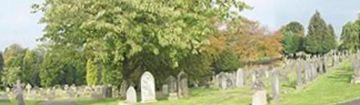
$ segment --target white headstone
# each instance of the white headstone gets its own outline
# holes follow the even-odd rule
[[[155,86],[154,79],[153,75],[149,72],[146,71],[141,77],[141,102],[144,103],[150,102],[154,102],[156,101]]]
[[[255,91],[255,92],[252,97],[252,104],[250,105],[266,105],[267,104],[266,91],[267,90],[259,90]]]
[[[129,104],[132,104],[137,102],[137,97],[136,92],[133,86],[130,86],[127,91],[126,94],[126,101],[125,102]]]
[[[242,69],[240,68],[239,68],[236,73],[236,87],[243,87],[244,85],[244,73]]]

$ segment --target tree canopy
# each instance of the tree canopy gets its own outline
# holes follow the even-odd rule
[[[317,10],[316,13],[311,17],[310,22],[308,28],[308,33],[305,39],[305,48],[306,52],[314,54],[324,54],[328,52],[332,49],[336,48],[336,43],[337,43],[335,34],[332,34],[334,33],[329,31],[333,30],[328,28],[332,28],[327,25],[327,24],[321,17],[320,13]]]

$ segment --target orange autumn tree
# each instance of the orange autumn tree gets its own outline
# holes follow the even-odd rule
[[[266,59],[273,59],[280,58],[282,54],[282,45],[281,43],[282,37],[281,33],[277,32],[271,33],[266,28],[262,27],[256,22],[244,19],[239,20],[234,20],[228,23],[228,30],[225,32],[219,32],[215,35],[209,38],[210,44],[204,48],[207,53],[212,55],[216,59],[224,59],[224,57],[220,55],[224,53],[230,54],[234,53],[237,60],[242,64],[253,62],[257,62]]]

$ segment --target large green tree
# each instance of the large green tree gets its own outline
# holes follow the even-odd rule
[[[360,47],[360,22],[358,19],[358,21],[351,23],[353,22],[349,22],[344,25],[342,29],[341,38],[340,36],[341,43],[339,47],[340,49],[344,50],[357,51]]]
[[[283,36],[282,45],[283,43],[284,52],[287,54],[294,54],[298,52],[299,51],[303,51],[304,32],[304,27],[298,22],[290,22],[290,23],[282,27],[280,30]]]
[[[24,54],[26,50],[19,45],[17,44],[13,44],[11,45],[5,49],[3,56],[4,60],[4,70],[1,77],[2,77],[1,79],[4,83],[5,84],[14,84],[16,80],[26,81],[25,80],[23,77],[24,74],[23,69],[23,60]]]
[[[317,10],[315,14],[314,14],[310,20],[310,22],[308,28],[308,33],[305,39],[305,48],[306,52],[313,54],[324,54],[328,52],[336,47],[336,40],[335,36],[331,34],[329,27],[326,23],[321,17],[320,13]]]
[[[62,46],[66,47],[71,46],[74,50],[87,52],[87,59],[93,59],[100,62],[103,66],[103,72],[101,77],[115,77],[113,78],[102,78],[103,84],[111,84],[105,81],[120,81],[119,78],[128,79],[130,75],[125,75],[121,76],[121,74],[132,74],[137,69],[147,70],[148,68],[141,62],[137,62],[135,55],[146,54],[160,55],[164,58],[169,58],[167,63],[170,67],[175,68],[179,66],[179,61],[183,58],[194,53],[199,53],[198,48],[206,42],[207,37],[212,34],[216,23],[221,22],[229,18],[233,13],[228,11],[231,7],[235,7],[241,10],[247,7],[244,3],[236,0],[217,0],[217,6],[216,8],[208,1],[176,0],[170,2],[166,0],[46,0],[44,5],[34,5],[35,10],[39,10],[43,12],[44,16],[41,20],[46,26],[42,40],[46,41],[50,41],[53,46]],[[156,60],[152,62],[161,62]]]
[[[24,73],[22,75],[25,81],[24,82],[30,83],[30,84],[39,86],[40,84],[39,71],[40,67],[39,67],[41,60],[41,59],[40,55],[36,54],[36,52],[31,50],[27,50],[25,53],[23,60],[23,71]]]
[[[78,51],[80,50],[74,49],[71,47],[58,46],[54,46],[50,49],[47,49],[47,51],[44,55],[44,57],[40,66],[40,70],[39,75],[41,83],[41,86],[52,86],[58,84],[62,85],[67,84],[72,85],[70,84],[82,85],[86,83],[85,80],[85,68],[86,60],[83,55],[85,55],[82,53]]]

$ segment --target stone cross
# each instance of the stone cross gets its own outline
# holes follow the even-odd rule
[[[146,71],[141,77],[141,102],[144,103],[151,102],[155,102],[156,100],[155,87],[155,83],[153,75],[149,72]]]

